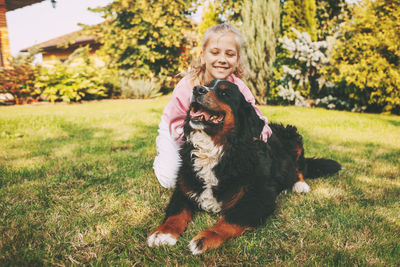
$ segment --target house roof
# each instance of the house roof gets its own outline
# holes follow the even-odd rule
[[[5,0],[7,11],[10,11],[24,7],[28,5],[30,5],[44,1],[45,0]]]
[[[50,40],[37,44],[27,48],[21,50],[20,52],[28,52],[28,50],[35,48],[40,50],[43,51],[48,51],[58,49],[64,49],[62,46],[69,44],[68,47],[74,47],[89,44],[96,43],[96,38],[93,36],[83,36],[81,32],[82,31],[78,31],[63,35]]]

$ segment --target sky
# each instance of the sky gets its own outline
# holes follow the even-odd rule
[[[20,50],[34,45],[81,29],[78,23],[90,25],[96,24],[102,22],[103,20],[100,14],[88,11],[88,7],[95,8],[93,7],[104,6],[113,1],[111,0],[57,0],[56,7],[52,7],[50,0],[47,0],[42,2],[6,13],[11,54],[15,56]]]

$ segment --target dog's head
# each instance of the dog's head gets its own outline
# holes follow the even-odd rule
[[[192,130],[202,130],[212,137],[215,141],[220,142],[228,136],[234,136],[238,138],[251,140],[260,136],[264,123],[258,116],[251,104],[247,102],[241,92],[239,91],[238,86],[228,81],[215,79],[207,86],[196,86],[194,87],[189,110],[187,116],[187,120],[185,132]]]

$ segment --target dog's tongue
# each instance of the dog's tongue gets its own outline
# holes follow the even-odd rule
[[[209,114],[205,112],[200,110],[195,112],[193,110],[190,112],[190,116],[193,118],[199,118],[203,116],[204,116],[204,118],[205,120],[209,120],[210,116]]]

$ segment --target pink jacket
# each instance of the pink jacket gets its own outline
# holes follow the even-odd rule
[[[192,92],[193,87],[194,87],[191,83],[189,75],[186,75],[177,85],[174,90],[170,101],[165,107],[162,116],[161,120],[169,125],[169,130],[171,137],[175,140],[181,145],[182,141],[183,133],[183,126],[190,103],[190,99]],[[241,79],[232,74],[227,80],[236,84],[241,92],[249,103],[251,103],[257,113],[261,119],[265,121],[265,125],[261,134],[262,140],[266,142],[271,135],[272,131],[266,122],[268,122],[267,118],[263,116],[259,108],[255,104],[255,100],[250,90]]]

